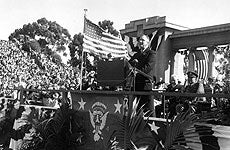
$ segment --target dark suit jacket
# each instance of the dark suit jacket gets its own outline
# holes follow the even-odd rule
[[[133,66],[140,70],[146,74],[152,77],[152,79],[155,74],[156,55],[156,52],[148,48],[143,52],[139,52],[135,54],[134,55],[129,61],[131,64]],[[136,79],[136,90],[139,91],[150,90],[152,89],[152,85],[150,83],[148,78],[138,73],[137,72]],[[133,60],[136,59],[139,61],[135,64],[133,62]]]

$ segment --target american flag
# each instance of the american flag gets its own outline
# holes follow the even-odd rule
[[[125,42],[121,39],[110,34],[105,32],[105,31],[95,24],[86,18],[85,17],[84,32],[84,37],[83,50],[90,53],[104,57],[108,57],[109,55],[113,58],[118,58],[125,57],[128,55],[127,51],[127,47]]]
[[[195,50],[194,52],[195,64],[198,75],[198,79],[202,79],[207,80],[208,70],[208,50]]]

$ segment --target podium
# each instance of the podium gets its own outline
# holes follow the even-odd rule
[[[125,78],[125,64],[123,59],[115,59],[111,61],[101,60],[100,59],[97,65],[97,81],[99,86],[124,86]]]

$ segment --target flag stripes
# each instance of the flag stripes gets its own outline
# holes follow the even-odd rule
[[[125,45],[118,42],[119,39],[115,40],[117,39],[112,39],[113,37],[110,38],[110,36],[106,37],[102,37],[100,40],[96,39],[95,39],[92,37],[86,35],[86,38],[85,36],[86,43],[95,44],[99,46],[97,47],[105,48],[105,49],[113,52],[114,50],[117,53],[124,53],[124,51],[123,51],[126,47]],[[103,35],[106,35],[106,33],[103,33]]]
[[[195,66],[198,74],[198,79],[202,79],[207,80],[208,72],[208,50],[195,50],[194,53]]]
[[[90,48],[95,49],[93,50],[100,52],[101,50],[101,53],[105,53],[106,54],[107,52],[117,54],[117,55],[121,54],[121,55],[125,53],[119,50],[121,49],[113,48],[113,46],[109,46],[112,44],[106,44],[106,43],[102,41],[101,43],[97,41],[96,42],[93,38],[87,37],[85,37],[85,39],[84,44],[83,44],[85,48]]]
[[[109,55],[107,54],[111,54],[111,56],[116,58],[119,57],[125,57],[129,54],[127,54],[127,50],[126,43],[121,39],[110,34],[105,32],[105,31],[95,24],[93,23],[89,20],[85,18],[84,35],[83,42],[84,40],[83,46],[83,50],[87,52],[89,52],[106,57]]]

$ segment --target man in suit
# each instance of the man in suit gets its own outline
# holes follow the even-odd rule
[[[146,35],[141,35],[138,41],[138,52],[133,55],[129,61],[131,65],[137,69],[138,70],[140,70],[139,72],[137,71],[135,73],[135,86],[134,90],[137,91],[151,91],[153,87],[152,82],[154,78],[155,72],[156,55],[156,51],[150,49],[150,40],[148,36]],[[141,95],[137,97],[140,98],[139,106],[145,105],[144,106],[144,111],[146,111],[150,109],[153,109],[152,105],[151,96],[147,95]],[[144,74],[140,73],[143,72]]]

